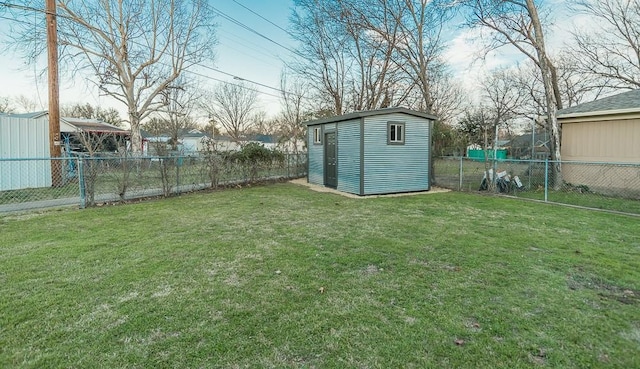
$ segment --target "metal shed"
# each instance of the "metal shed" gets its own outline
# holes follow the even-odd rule
[[[360,195],[368,195],[423,191],[430,190],[430,175],[431,145],[433,124],[436,119],[433,115],[398,107],[356,112],[344,115],[310,121],[305,123],[307,127],[308,161],[308,183],[335,188],[340,191]]]
[[[0,114],[0,191],[30,188],[48,187],[52,186],[52,166],[50,156],[48,111],[19,114]],[[95,119],[73,118],[60,117],[60,131],[67,153],[74,148],[69,148],[69,138],[80,132],[85,132],[96,135],[107,134],[123,136],[129,134],[127,131]]]
[[[32,114],[0,114],[0,191],[36,187],[49,187],[52,183],[50,160],[42,159],[50,157],[49,144],[49,129],[47,113],[34,113]]]

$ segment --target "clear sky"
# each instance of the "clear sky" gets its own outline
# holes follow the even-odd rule
[[[231,75],[278,89],[283,60],[288,59],[290,52],[258,35],[227,19],[223,16],[216,17],[218,44],[216,48],[216,58],[213,65],[223,73],[200,68],[197,72],[212,77],[204,79],[205,86],[213,86],[218,83],[215,79],[232,82],[238,82]],[[288,35],[281,29],[261,18],[265,18],[282,28],[287,30],[292,4],[292,0],[212,0],[213,7],[225,15],[231,17],[263,35],[291,49],[295,45]],[[11,50],[0,53],[0,97],[14,97],[24,95],[40,105],[38,109],[46,110],[47,106],[47,91],[46,76],[40,79],[35,78],[41,66],[29,67]],[[61,104],[80,102],[86,102],[96,105],[117,107],[123,114],[126,110],[109,96],[100,96],[96,88],[89,87],[82,81],[71,81],[61,76],[60,97]],[[260,98],[263,109],[272,113],[278,109],[278,91],[254,84],[255,89],[261,91]],[[10,20],[0,18],[0,37],[5,38]],[[33,16],[44,16],[42,13]]]
[[[217,34],[219,42],[216,49],[217,56],[214,65],[220,72],[199,68],[197,72],[211,77],[204,80],[205,85],[212,87],[218,83],[215,79],[233,82],[237,82],[234,76],[278,89],[284,60],[290,59],[290,51],[267,40],[259,35],[263,35],[289,48],[295,48],[295,44],[286,32],[279,28],[287,29],[293,0],[210,0],[213,7],[222,14],[216,21],[218,25]],[[513,65],[524,58],[514,48],[506,47],[494,52],[484,62],[474,62],[480,45],[472,39],[478,32],[461,29],[453,23],[447,33],[450,39],[446,57],[461,84],[470,91],[480,80],[479,76],[486,70],[505,65]],[[40,104],[42,109],[47,108],[47,89],[46,80],[34,78],[38,69],[33,67],[24,71],[24,62],[9,50],[0,54],[0,96],[14,97],[22,94]],[[106,107],[117,107],[124,117],[125,108],[109,96],[100,96],[94,87],[88,88],[86,83],[80,80],[72,81],[63,79],[61,83],[60,98],[62,104],[85,102]],[[558,22],[554,27],[547,29],[546,36],[550,45],[560,46],[567,37],[573,23],[580,17],[574,14],[568,17],[565,0],[548,0],[548,5],[554,8]],[[277,91],[258,85],[252,85],[261,92],[260,96],[262,108],[272,115],[279,109]],[[0,37],[4,37],[10,20],[0,18]],[[253,32],[225,18],[225,16],[231,17],[255,31]]]

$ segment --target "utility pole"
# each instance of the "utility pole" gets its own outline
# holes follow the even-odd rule
[[[49,137],[52,177],[52,187],[59,187],[63,185],[62,176],[62,162],[58,159],[61,155],[60,121],[59,104],[58,58],[57,45],[57,26],[56,7],[55,0],[46,0],[46,17],[47,39],[48,61],[48,97],[49,107],[48,111],[49,125]]]

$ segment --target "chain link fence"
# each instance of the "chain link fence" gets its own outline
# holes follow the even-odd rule
[[[462,157],[440,157],[434,159],[434,185],[459,191],[488,191],[500,194],[551,202],[636,214],[640,214],[640,164],[621,163],[579,162],[568,161],[558,162],[546,160],[476,160]],[[556,180],[555,169],[559,165],[561,180]]]
[[[83,208],[110,202],[157,196],[167,196],[199,190],[245,184],[253,182],[299,178],[307,175],[307,154],[285,154],[282,160],[255,162],[243,162],[221,155],[180,155],[145,157],[129,157],[112,154],[102,154],[94,157],[80,156],[56,159],[45,158],[27,159],[0,159],[0,213],[73,205]],[[618,163],[560,162],[561,182],[555,179],[554,162],[546,160],[477,160],[461,157],[440,157],[434,159],[434,185],[459,191],[485,191],[505,195],[640,215],[640,164]]]
[[[192,191],[259,182],[298,178],[306,176],[307,154],[294,154],[286,153],[277,160],[242,161],[218,154],[208,155],[178,155],[147,157],[122,156],[115,154],[103,154],[88,156],[77,154],[73,157],[54,159],[48,158],[26,159],[0,159],[0,213],[73,205],[83,208],[116,201],[126,201],[139,198],[158,196],[168,196]]]

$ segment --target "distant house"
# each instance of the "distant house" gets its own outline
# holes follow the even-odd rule
[[[558,111],[557,119],[562,129],[562,138],[561,151],[562,159],[569,161],[629,164],[640,164],[640,89],[637,89],[575,106]],[[567,164],[563,166],[563,179],[567,182],[576,185],[584,184],[590,187],[626,188],[630,176],[637,178],[640,174],[638,166],[613,165],[602,165],[597,168],[591,167],[586,171],[583,166]],[[596,179],[594,173],[598,173]]]
[[[210,139],[210,135],[197,129],[180,129],[177,133],[178,138],[177,143],[175,143],[178,152],[182,154],[191,154],[199,152],[204,149],[206,140]],[[171,134],[167,133],[153,134],[145,130],[141,130],[141,135],[143,138],[143,152],[147,155],[157,155],[160,147],[169,152],[173,146]]]
[[[213,141],[215,146],[215,150],[220,152],[229,151],[236,151],[240,150],[242,146],[240,142],[231,138],[231,137],[224,135],[217,135],[213,137]]]
[[[403,108],[387,108],[377,110],[356,112],[340,116],[320,119],[307,122],[308,172],[308,182],[334,188],[344,192],[362,195],[423,191],[430,189],[430,151],[433,125],[435,116]]]
[[[209,139],[210,135],[197,129],[191,129],[189,130],[179,130],[178,135],[179,141],[182,146],[182,152],[189,153],[198,152],[204,149],[205,141]]]
[[[285,137],[272,134],[268,135],[264,134],[257,134],[246,137],[247,142],[256,142],[269,149],[278,150],[282,152],[291,153],[298,153],[305,152],[305,144],[304,140],[289,137]]]
[[[544,160],[550,158],[550,151],[549,147],[550,141],[550,136],[547,132],[536,131],[535,134],[528,133],[515,137],[509,141],[506,145],[508,147],[510,156],[515,159],[525,159]]]

